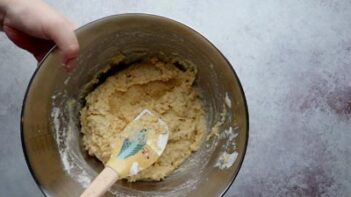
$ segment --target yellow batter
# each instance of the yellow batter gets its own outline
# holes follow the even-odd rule
[[[134,64],[110,77],[101,85],[92,92],[86,98],[86,105],[81,111],[81,121],[84,147],[90,155],[95,156],[105,164],[110,157],[114,141],[129,122],[133,120],[143,109],[147,108],[162,118],[168,125],[170,134],[168,143],[164,152],[158,160],[150,167],[134,176],[128,178],[129,181],[144,180],[162,180],[179,166],[192,152],[196,151],[204,140],[204,136],[206,127],[205,122],[205,114],[200,100],[197,93],[192,87],[196,76],[194,69],[180,69],[172,63],[166,63],[161,61],[156,58],[152,58],[140,63]]]

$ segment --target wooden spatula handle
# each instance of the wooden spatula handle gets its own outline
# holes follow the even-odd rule
[[[118,179],[118,175],[113,169],[109,167],[105,167],[103,171],[98,175],[88,187],[81,195],[80,197],[98,197],[103,195]]]

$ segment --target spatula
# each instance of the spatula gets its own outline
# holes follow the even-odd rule
[[[145,109],[131,122],[130,122],[120,134],[120,138],[116,139],[111,156],[104,169],[93,181],[81,195],[80,197],[95,197],[103,195],[117,180],[135,175],[139,172],[149,167],[160,157],[166,146],[168,141],[169,131],[166,123],[156,116],[149,110]]]

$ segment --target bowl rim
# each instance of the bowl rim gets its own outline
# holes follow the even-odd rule
[[[246,124],[246,133],[242,156],[237,169],[232,178],[220,195],[223,197],[228,191],[234,182],[243,164],[246,155],[248,143],[249,135],[249,115],[247,101],[241,82],[232,65],[229,61],[224,55],[214,44],[201,34],[192,28],[182,23],[167,17],[158,15],[142,13],[125,13],[123,14],[118,14],[106,16],[89,22],[76,29],[75,32],[76,35],[83,31],[89,26],[98,22],[114,18],[122,17],[134,17],[136,16],[141,17],[156,18],[164,20],[168,22],[172,22],[184,27],[194,34],[196,34],[205,40],[209,44],[219,53],[229,66],[238,83],[239,88],[243,99],[243,103],[245,108]],[[29,91],[33,81],[44,62],[48,57],[57,47],[56,43],[46,54],[43,58],[38,64],[37,67],[33,73],[31,78],[28,83],[22,103],[20,119],[20,128],[21,142],[24,155],[27,166],[36,184],[43,195],[47,196],[42,186],[34,172],[32,168],[26,148],[24,134],[23,122],[24,118],[24,113],[27,99]]]

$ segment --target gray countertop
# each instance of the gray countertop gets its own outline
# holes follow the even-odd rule
[[[241,81],[247,97],[250,117],[250,137],[246,157],[238,176],[226,196],[349,196],[351,192],[351,16],[351,2],[347,0],[332,1],[322,0],[303,1],[299,0],[274,1],[248,0],[191,0],[166,1],[116,0],[105,1],[95,0],[49,0],[53,6],[72,19],[81,24],[109,15],[130,12],[140,12],[161,15],[180,21],[200,32],[217,46],[234,66]],[[4,34],[0,34],[0,124],[1,128],[0,149],[0,196],[42,196],[31,176],[24,159],[20,138],[20,113],[22,101],[28,82],[36,66],[34,58],[24,51],[17,48],[7,40]]]

